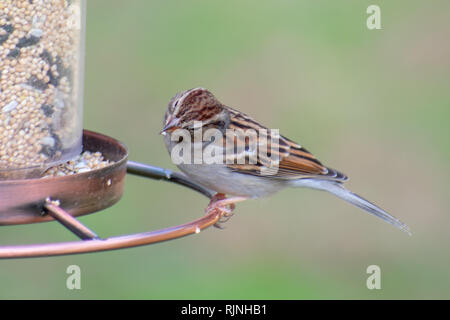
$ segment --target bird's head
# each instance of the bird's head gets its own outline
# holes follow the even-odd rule
[[[194,129],[194,122],[201,122],[201,126],[206,126],[212,123],[223,121],[226,116],[226,112],[223,106],[215,97],[211,92],[204,88],[200,87],[177,93],[170,101],[165,115],[163,128],[161,133],[170,133],[177,129]]]

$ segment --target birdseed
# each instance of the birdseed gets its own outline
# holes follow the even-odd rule
[[[86,151],[74,159],[67,162],[50,168],[43,174],[43,178],[63,176],[71,175],[86,172],[97,169],[103,168],[114,163],[113,161],[105,160],[102,154],[99,152],[92,153],[88,151]]]
[[[0,0],[0,179],[18,178],[18,169],[36,167],[47,168],[54,164],[72,158],[81,152],[82,123],[81,118],[81,101],[82,89],[81,76],[83,63],[81,58],[82,32],[81,7],[83,0]]]

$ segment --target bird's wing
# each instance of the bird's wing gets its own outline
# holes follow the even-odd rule
[[[247,135],[238,134],[231,138],[228,134],[224,140],[225,149],[231,152],[226,153],[227,166],[232,170],[240,173],[279,179],[321,178],[337,181],[344,181],[348,179],[347,176],[338,171],[325,166],[313,155],[304,148],[293,141],[282,136],[278,136],[246,115],[230,108],[230,122],[227,128],[234,132],[245,131],[252,128],[259,136],[259,141],[265,141],[267,152],[256,151],[252,147],[252,139]],[[240,144],[246,146],[238,150],[234,146]],[[267,134],[260,134],[261,130]],[[230,145],[235,150],[230,150]],[[252,155],[254,160],[250,161]]]

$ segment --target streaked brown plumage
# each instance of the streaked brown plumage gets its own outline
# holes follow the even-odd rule
[[[296,179],[310,177],[318,177],[340,181],[344,181],[348,179],[345,175],[333,169],[326,167],[313,155],[304,148],[295,142],[280,135],[279,140],[279,145],[275,147],[278,151],[279,157],[278,170],[275,174],[270,176],[271,178],[292,179]],[[222,106],[230,113],[230,120],[229,129],[253,129],[257,131],[262,128],[269,130],[261,125],[245,114],[226,106]],[[254,165],[241,165],[237,164],[227,166],[234,171],[246,174],[260,175],[260,167],[265,165],[258,158],[258,163]]]

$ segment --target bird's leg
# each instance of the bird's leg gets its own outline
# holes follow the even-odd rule
[[[220,215],[220,219],[214,226],[219,228],[223,228],[222,224],[229,220],[233,214],[232,212],[235,208],[235,203],[238,202],[243,201],[247,199],[246,197],[236,197],[226,198],[225,194],[217,193],[212,197],[208,206],[206,209],[206,212],[209,213],[213,211],[217,211]]]

